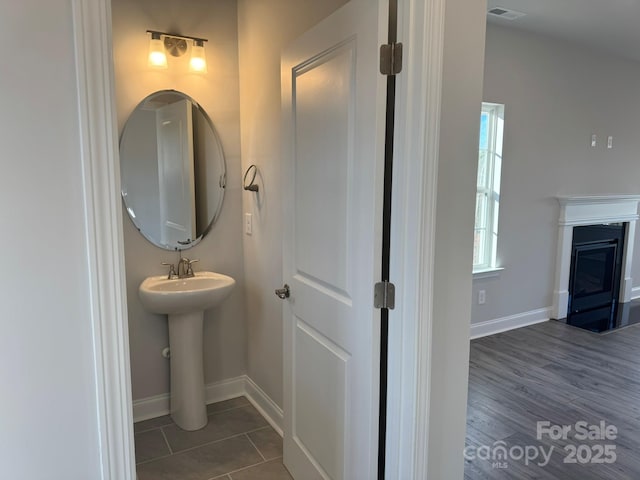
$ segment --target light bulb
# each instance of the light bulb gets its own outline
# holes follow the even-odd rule
[[[207,67],[205,54],[204,47],[204,42],[201,40],[194,40],[192,48],[191,56],[190,61],[190,71],[197,73],[207,73]]]
[[[167,60],[165,50],[164,44],[160,38],[160,34],[153,33],[150,41],[148,63],[149,66],[155,68],[160,68],[164,69],[168,68]]]

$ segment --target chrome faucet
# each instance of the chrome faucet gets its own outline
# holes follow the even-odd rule
[[[185,257],[181,257],[179,261],[178,266],[177,274],[178,278],[187,278],[195,276],[193,269],[192,264],[198,262],[198,260],[191,260]]]

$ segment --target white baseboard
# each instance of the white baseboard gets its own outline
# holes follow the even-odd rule
[[[237,377],[205,385],[205,400],[207,404],[214,403],[241,396],[245,396],[280,435],[282,435],[283,411],[255,382],[246,375]],[[169,414],[170,410],[170,395],[167,393],[137,400],[133,402],[133,420],[137,422]]]
[[[550,319],[552,308],[548,307],[500,318],[472,324],[470,329],[471,339],[478,338],[526,326],[544,322]]]
[[[207,404],[213,403],[244,395],[245,391],[246,375],[237,377],[209,384],[205,386],[205,400]],[[166,393],[133,401],[133,416],[134,422],[136,422],[169,414],[170,410],[170,395]]]
[[[631,300],[634,300],[640,298],[640,287],[633,287],[631,290]]]
[[[205,386],[205,400],[207,404],[215,403],[244,395],[245,391],[246,375],[241,376],[209,384]]]
[[[162,394],[133,401],[133,423],[158,417],[169,413],[169,394]]]
[[[250,378],[246,376],[245,389],[245,395],[254,406],[271,425],[282,437],[283,433],[283,410]]]

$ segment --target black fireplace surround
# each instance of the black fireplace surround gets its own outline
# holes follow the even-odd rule
[[[571,265],[569,287],[569,301],[567,317],[567,323],[572,323],[572,317],[584,316],[586,312],[599,310],[603,308],[615,309],[618,302],[620,288],[626,226],[624,223],[578,226],[573,229]]]

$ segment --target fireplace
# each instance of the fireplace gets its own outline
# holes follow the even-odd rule
[[[624,240],[626,227],[624,223],[581,226],[573,228],[572,252],[569,285],[569,300],[567,316],[568,323],[571,323],[571,317],[576,314],[599,308],[615,306],[619,297],[620,279],[624,247]]]
[[[590,196],[558,197],[560,208],[557,254],[551,318],[564,321],[576,313],[603,310],[613,311],[615,306],[631,301],[633,280],[631,276],[631,269],[640,196],[619,195],[615,196]],[[576,282],[571,277],[577,271],[585,276]],[[619,232],[610,236],[613,229]],[[606,305],[598,307],[599,302]],[[582,229],[590,226],[594,228]]]

